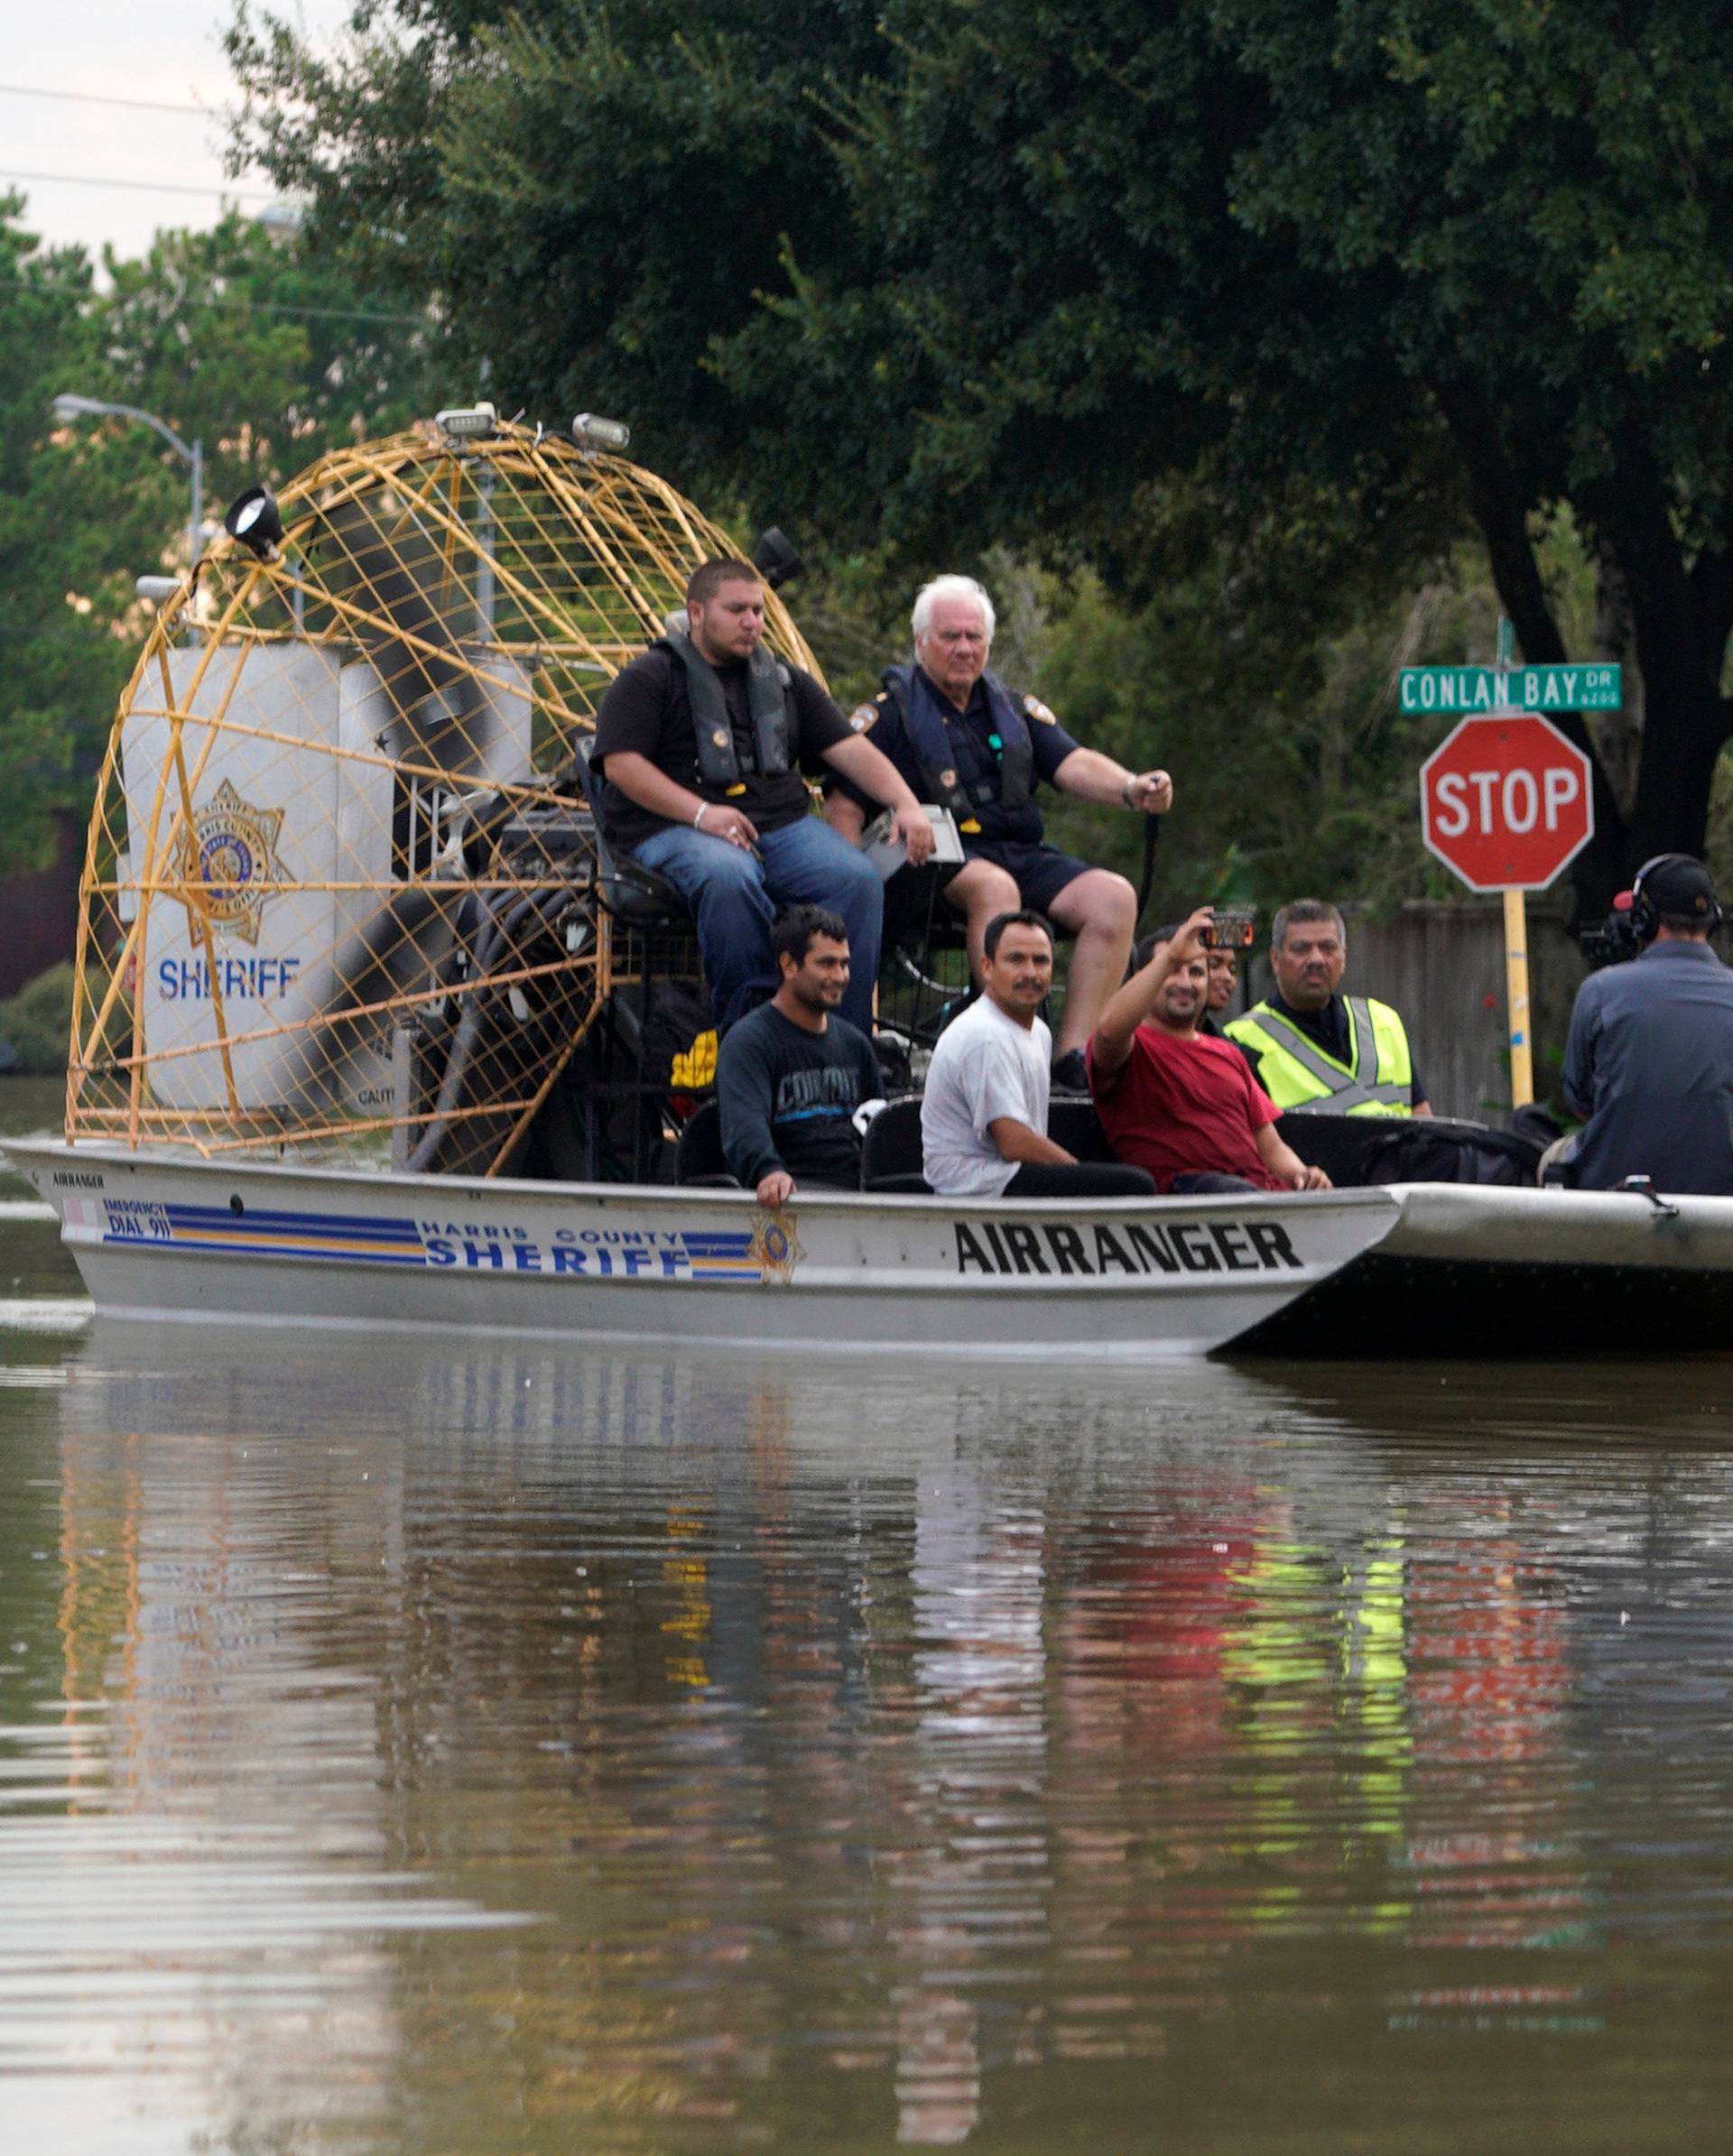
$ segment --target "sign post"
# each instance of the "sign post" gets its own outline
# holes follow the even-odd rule
[[[1502,893],[1506,950],[1506,994],[1512,1100],[1513,1108],[1532,1104],[1534,1097],[1524,895],[1521,890],[1508,889]]]
[[[1410,675],[1492,676],[1480,715],[1464,717],[1423,765],[1421,778],[1423,834],[1426,846],[1473,891],[1503,893],[1512,1106],[1526,1106],[1534,1097],[1524,893],[1546,888],[1594,834],[1590,760],[1528,702],[1519,709],[1507,683],[1528,676],[1569,677],[1580,689],[1591,674],[1616,708],[1620,686],[1618,668],[1511,668],[1512,625],[1500,619],[1497,665],[1492,669],[1406,670],[1403,676],[1404,709],[1434,708],[1408,700]],[[1561,708],[1608,708],[1582,697]]]

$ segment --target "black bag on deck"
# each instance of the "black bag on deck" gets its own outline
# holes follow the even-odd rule
[[[1534,1188],[1542,1149],[1531,1137],[1474,1124],[1434,1118],[1404,1119],[1373,1139],[1365,1150],[1363,1180],[1367,1187],[1406,1182],[1441,1182]]]

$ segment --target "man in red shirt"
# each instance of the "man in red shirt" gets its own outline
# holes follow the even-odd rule
[[[1208,954],[1201,937],[1213,916],[1207,907],[1197,911],[1110,999],[1091,1037],[1088,1052],[1089,1083],[1100,1123],[1117,1160],[1147,1170],[1163,1193],[1192,1194],[1252,1189],[1270,1190],[1326,1189],[1331,1186],[1321,1170],[1304,1164],[1275,1133],[1279,1113],[1232,1043],[1200,1032],[1209,990]]]

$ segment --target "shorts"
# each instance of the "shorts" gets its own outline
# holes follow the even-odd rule
[[[984,858],[1006,869],[1017,883],[1022,905],[1045,914],[1059,893],[1077,877],[1090,873],[1091,865],[1042,842],[981,839],[964,836],[962,844],[968,859]]]

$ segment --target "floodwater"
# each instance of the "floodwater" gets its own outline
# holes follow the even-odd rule
[[[0,1193],[0,2142],[9,2156],[789,2151],[1197,2151],[1214,2156],[1722,2151],[1733,2128],[1733,1459],[1721,1366],[1177,1368],[1099,1377],[727,1356],[403,1344],[79,1324],[76,1286],[43,1220]]]

